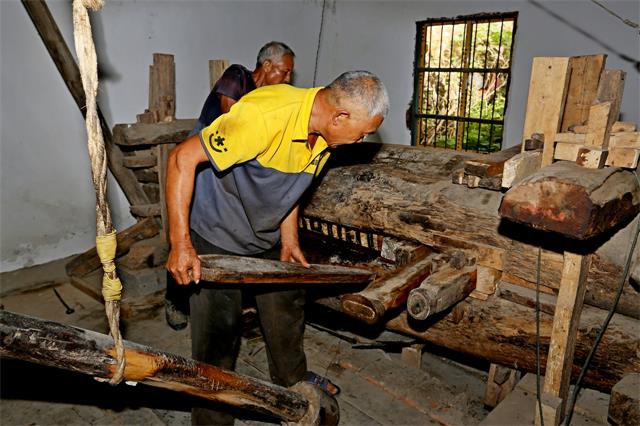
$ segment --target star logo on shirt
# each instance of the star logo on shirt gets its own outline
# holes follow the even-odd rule
[[[213,134],[209,135],[209,138],[208,143],[211,149],[219,153],[226,152],[228,151],[224,144],[225,140],[225,138],[221,136],[220,136],[218,131],[216,131],[214,136]]]

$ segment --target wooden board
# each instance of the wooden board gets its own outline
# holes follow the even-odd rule
[[[590,110],[589,114],[587,134],[585,144],[589,146],[600,147],[607,147],[610,133],[614,123],[618,119],[621,105],[626,75],[625,71],[617,70],[605,70],[601,77],[595,102]]]
[[[153,65],[150,66],[149,85],[149,111],[154,117],[156,122],[165,122],[175,120],[176,97],[175,80],[175,69],[174,56],[170,54],[153,53]]]
[[[561,131],[567,131],[571,125],[581,125],[587,121],[590,108],[596,98],[600,76],[603,70],[607,55],[603,54],[595,55],[575,56],[570,58],[569,63],[570,74],[569,79],[569,84],[567,92],[567,98],[562,119]]]
[[[327,265],[313,264],[308,269],[300,264],[287,262],[238,256],[216,255],[200,255],[202,270],[202,279],[218,283],[231,284],[243,283],[258,284],[262,283],[271,284],[334,284],[357,283],[367,283],[375,277],[374,273],[364,269]]]
[[[505,162],[517,154],[523,149],[520,144],[506,149],[468,160],[465,163],[464,170],[466,174],[481,177],[493,177],[502,174]]]
[[[544,135],[544,146],[541,166],[545,167],[553,162],[553,143],[556,134],[560,129],[569,80],[569,58],[559,57],[537,57],[533,60],[523,134],[523,140],[530,138],[533,133],[540,133]]]
[[[134,155],[130,156],[123,157],[123,163],[124,167],[131,168],[143,168],[152,167],[157,164],[157,160],[156,156],[150,155]]]

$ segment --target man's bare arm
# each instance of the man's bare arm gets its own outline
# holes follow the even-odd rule
[[[305,257],[299,245],[298,232],[298,227],[299,207],[297,204],[280,225],[281,237],[281,246],[280,261],[297,262],[306,267],[310,266]]]
[[[195,135],[178,145],[170,152],[167,163],[166,198],[171,249],[166,267],[179,284],[187,284],[193,281],[198,282],[200,278],[200,262],[191,241],[189,233],[189,210],[194,187],[195,171],[198,164],[208,161],[206,154],[200,143],[199,135]]]

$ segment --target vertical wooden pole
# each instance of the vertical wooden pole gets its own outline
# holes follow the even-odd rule
[[[223,74],[225,70],[229,67],[229,61],[225,59],[214,59],[209,61],[210,90],[212,89],[217,81]]]
[[[177,144],[162,144],[158,146],[158,168],[160,208],[161,214],[162,237],[165,242],[169,242],[169,231],[166,198],[166,179],[167,161],[169,152]]]
[[[564,415],[572,370],[576,339],[586,286],[586,276],[589,268],[590,256],[585,256],[565,251],[561,283],[556,305],[547,360],[543,396],[543,416],[544,424],[548,426],[557,425],[561,422]],[[540,424],[540,414],[536,409],[536,424]]]
[[[174,56],[169,54],[153,53],[153,65],[150,66],[149,85],[149,110],[154,116],[157,122],[162,122],[173,121],[175,118],[175,102],[176,98],[175,81],[175,69]]]

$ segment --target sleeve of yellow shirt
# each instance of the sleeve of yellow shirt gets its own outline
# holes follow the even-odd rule
[[[257,106],[241,101],[233,105],[229,112],[220,116],[200,133],[200,141],[214,167],[219,171],[225,170],[234,165],[254,159],[266,149],[268,144],[264,119]]]

